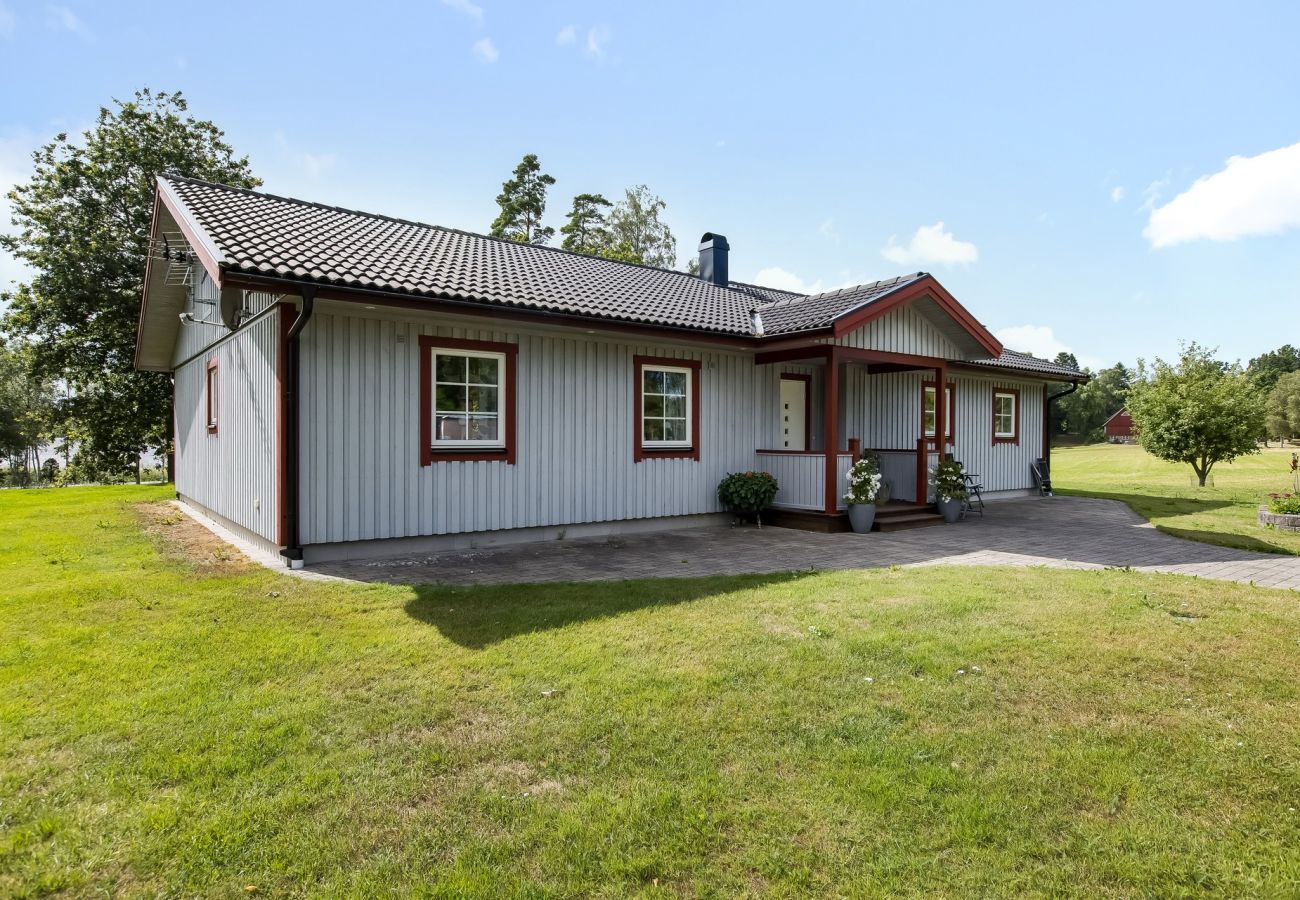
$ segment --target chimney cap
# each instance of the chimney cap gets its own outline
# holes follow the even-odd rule
[[[708,245],[713,245],[721,249],[729,249],[729,245],[725,236],[711,232],[705,232],[700,239],[700,246],[702,248]]]

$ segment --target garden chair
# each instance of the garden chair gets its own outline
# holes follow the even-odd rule
[[[1039,495],[1045,497],[1053,496],[1050,474],[1049,464],[1046,459],[1038,458],[1031,465],[1031,469],[1034,481],[1039,491]]]

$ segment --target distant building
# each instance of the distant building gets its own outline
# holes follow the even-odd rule
[[[1135,439],[1131,417],[1126,408],[1121,408],[1103,424],[1106,441],[1112,443],[1133,443]]]

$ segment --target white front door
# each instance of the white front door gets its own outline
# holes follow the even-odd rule
[[[782,378],[780,382],[780,416],[782,449],[804,451],[808,449],[806,445],[807,387],[808,381]]]

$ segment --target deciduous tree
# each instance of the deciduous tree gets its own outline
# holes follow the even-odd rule
[[[664,268],[675,268],[677,263],[676,242],[668,226],[659,217],[667,205],[661,198],[651,193],[646,185],[638,185],[625,191],[625,198],[614,206],[607,217],[610,240],[609,246],[632,261]]]
[[[1272,437],[1292,441],[1300,440],[1300,370],[1284,374],[1278,378],[1269,395],[1267,410],[1268,435]]]
[[[1202,487],[1215,464],[1259,451],[1258,439],[1265,429],[1265,397],[1237,364],[1230,365],[1214,359],[1211,351],[1194,343],[1184,346],[1178,361],[1171,364],[1157,358],[1150,370],[1139,360],[1138,377],[1131,389],[1127,403],[1141,446],[1159,458],[1191,465]]]
[[[77,140],[64,133],[33,154],[34,172],[9,193],[17,232],[0,238],[0,244],[35,270],[34,278],[6,297],[10,305],[2,327],[28,344],[37,375],[64,381],[77,401],[67,408],[68,428],[76,431],[84,454],[124,464],[150,447],[166,452],[171,440],[171,385],[168,375],[133,370],[135,336],[148,246],[156,174],[170,173],[244,187],[258,187],[246,158],[237,157],[214,123],[191,117],[182,94],[144,90],[100,110],[96,124]]]
[[[545,211],[547,189],[555,183],[555,179],[548,174],[542,173],[537,154],[526,154],[515,168],[512,178],[503,183],[501,192],[496,199],[501,211],[492,224],[490,232],[492,236],[528,244],[545,245],[555,233],[555,228],[540,225]]]
[[[1247,373],[1258,386],[1265,391],[1270,391],[1283,375],[1300,370],[1300,352],[1290,344],[1286,344],[1276,350],[1265,353],[1259,357],[1251,359],[1247,367]]]

